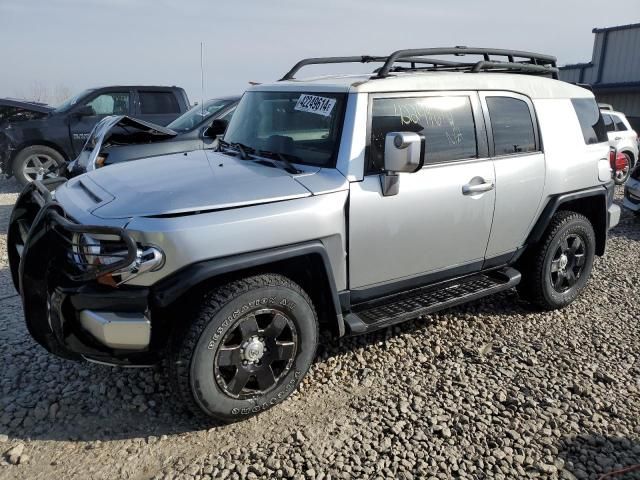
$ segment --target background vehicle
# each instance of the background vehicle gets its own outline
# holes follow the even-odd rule
[[[193,108],[167,125],[166,129],[155,129],[157,134],[140,135],[140,128],[146,130],[153,129],[153,124],[143,124],[131,131],[131,118],[126,132],[131,135],[119,135],[110,137],[114,125],[118,125],[120,121],[102,120],[113,123],[111,127],[102,129],[98,123],[77,159],[70,163],[68,169],[70,178],[90,170],[122,162],[155,156],[212,148],[216,147],[216,136],[225,132],[223,125],[227,125],[240,98],[235,96],[212,99]],[[211,128],[214,120],[218,120],[213,131]]]
[[[365,333],[518,286],[520,294],[542,309],[560,309],[575,300],[587,283],[595,256],[604,254],[609,228],[618,224],[621,209],[613,203],[614,188],[606,131],[592,92],[548,77],[556,77],[555,57],[516,51],[457,47],[441,49],[402,50],[385,57],[320,58],[301,61],[277,83],[255,86],[243,95],[217,151],[205,150],[138,160],[92,171],[57,186],[54,199],[39,181],[25,189],[16,203],[9,226],[7,248],[13,280],[22,297],[28,331],[50,351],[66,358],[143,366],[168,358],[173,386],[190,410],[228,422],[252,416],[281,402],[296,388],[313,362],[321,326],[339,335]],[[293,78],[304,64],[382,62],[374,74],[317,77],[306,81]]]
[[[98,121],[106,116],[117,114],[128,115],[165,126],[189,108],[188,99],[184,89],[175,87],[138,86],[112,86],[86,90],[66,101],[56,108],[39,117],[7,122],[0,131],[0,172],[9,176],[14,175],[23,185],[37,178],[49,178],[57,176],[64,164],[78,155],[91,131]],[[25,110],[27,105],[21,105]]]
[[[638,136],[629,123],[625,115],[621,112],[611,111],[602,111],[602,115],[610,143],[616,150],[618,154],[615,177],[616,184],[622,184],[626,182],[631,172],[637,163],[639,150]]]
[[[637,215],[640,216],[640,163],[637,163],[628,180],[625,185],[624,194],[623,206]]]

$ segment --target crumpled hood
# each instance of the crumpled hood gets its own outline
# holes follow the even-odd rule
[[[57,191],[57,197],[62,201],[64,196],[74,203],[94,202],[88,210],[100,218],[116,218],[167,215],[206,210],[218,210],[311,196],[311,192],[286,171],[252,161],[245,161],[223,154],[201,150],[192,152],[155,157],[118,164],[93,171],[71,180]]]
[[[37,103],[13,99],[0,98],[0,123],[30,120],[41,118],[53,110],[53,107],[41,103]]]

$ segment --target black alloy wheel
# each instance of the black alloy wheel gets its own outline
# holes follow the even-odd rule
[[[554,254],[550,270],[551,282],[555,290],[559,293],[563,293],[574,287],[578,281],[584,269],[586,256],[586,251],[585,240],[578,234],[570,234],[561,241]]]
[[[215,379],[221,389],[229,396],[240,399],[248,398],[269,393],[290,370],[297,350],[297,333],[294,323],[281,311],[271,308],[265,308],[246,315],[224,336],[216,354],[214,368]]]

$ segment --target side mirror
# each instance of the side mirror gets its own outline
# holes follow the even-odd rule
[[[204,136],[210,138],[215,138],[219,135],[221,135],[225,133],[228,123],[226,120],[216,119],[211,124],[204,132]]]
[[[385,173],[381,176],[383,196],[387,196],[396,195],[399,190],[399,180],[398,173],[413,173],[421,169],[423,165],[424,138],[418,134],[413,132],[391,132],[386,134],[385,141],[384,166]]]
[[[93,116],[96,115],[95,110],[89,105],[84,105],[80,107],[75,111],[76,116],[81,117],[89,116]]]

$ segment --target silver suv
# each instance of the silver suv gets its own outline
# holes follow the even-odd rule
[[[121,164],[84,174],[63,184],[37,182],[25,188],[12,213],[8,237],[11,272],[23,300],[26,323],[33,337],[51,352],[66,358],[135,366],[150,365],[167,358],[173,385],[191,410],[225,422],[241,419],[275,406],[295,390],[313,361],[321,327],[341,336],[367,333],[422,315],[515,287],[541,309],[558,309],[574,301],[586,285],[595,255],[604,255],[608,229],[619,222],[620,208],[612,204],[613,185],[606,131],[592,92],[557,80],[554,57],[523,52],[458,47],[443,49],[403,50],[384,57],[344,57],[301,60],[281,81],[254,87],[245,93],[217,151],[197,151]],[[377,62],[383,65],[372,74],[330,76],[301,80],[293,77],[306,64]]]

